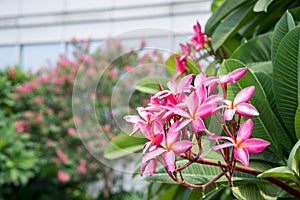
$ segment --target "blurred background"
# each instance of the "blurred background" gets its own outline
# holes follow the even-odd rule
[[[165,31],[145,31],[143,35],[132,32],[121,38],[123,45],[128,47],[136,45],[140,40],[144,38],[149,46],[159,45],[171,50],[177,50],[179,46],[179,42],[184,42],[187,40],[180,34],[184,34],[188,36],[192,34],[192,26],[197,19],[203,26],[210,15],[210,8],[211,0],[133,0],[129,1],[117,0],[48,0],[44,1],[36,0],[1,0],[0,5],[0,67],[11,66],[16,64],[20,66],[24,69],[33,69],[51,63],[53,64],[58,58],[59,53],[63,53],[67,55],[71,54],[72,49],[69,43],[72,38],[85,39],[89,38],[92,39],[92,49],[109,37],[114,37],[125,32],[143,28],[153,28],[166,30],[173,30],[169,33]]]
[[[210,10],[211,0],[134,0],[128,1],[114,0],[0,0],[0,153],[0,200],[36,199],[40,200],[55,199],[129,199],[145,199],[147,195],[151,198],[169,187],[164,184],[149,184],[139,176],[139,160],[130,155],[120,161],[112,162],[102,157],[105,151],[117,151],[112,147],[105,149],[112,138],[130,137],[123,133],[132,128],[122,120],[123,114],[136,114],[135,108],[147,104],[149,96],[130,87],[138,80],[150,74],[163,76],[164,64],[167,58],[164,51],[156,50],[179,51],[179,43],[185,43],[193,33],[193,27],[198,19],[202,27],[211,14]],[[77,79],[78,84],[76,98],[74,98],[73,91]],[[87,119],[97,116],[97,123]],[[130,140],[142,144],[140,138]],[[121,129],[116,117],[124,124]],[[111,102],[119,102],[117,106],[112,106]],[[127,101],[120,105],[119,99]],[[129,93],[128,99],[123,97]],[[135,149],[142,149],[141,145]],[[136,66],[147,66],[141,68]],[[136,176],[132,177],[134,171]],[[151,47],[149,51],[146,47]]]

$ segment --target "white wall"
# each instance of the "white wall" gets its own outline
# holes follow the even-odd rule
[[[130,34],[126,34],[126,38],[142,38],[162,36],[171,37],[170,34],[166,35],[161,35],[160,31],[145,31],[144,35],[139,35],[131,30],[146,28],[166,29],[185,34],[192,34],[192,26],[197,19],[203,26],[210,15],[210,8],[211,0],[131,0],[129,1],[119,0],[19,0],[0,0],[0,67],[1,65],[1,54],[4,55],[5,51],[3,50],[5,46],[16,46],[15,62],[19,63],[22,62],[22,49],[23,45],[41,44],[50,43],[59,43],[63,44],[69,41],[73,38],[90,38],[98,40],[103,40],[109,37],[113,37],[121,34],[121,39],[124,32],[130,31]],[[173,39],[177,33],[171,34]],[[170,44],[170,48],[175,45]]]

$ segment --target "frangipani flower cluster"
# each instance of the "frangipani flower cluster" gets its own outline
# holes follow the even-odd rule
[[[138,115],[130,115],[123,117],[126,121],[135,124],[131,136],[140,131],[148,141],[144,145],[142,153],[141,176],[146,172],[151,176],[156,172],[157,163],[161,163],[165,168],[171,178],[178,183],[194,188],[204,188],[215,181],[223,175],[228,179],[228,183],[232,186],[232,176],[236,165],[236,161],[240,161],[245,166],[249,166],[249,153],[258,153],[264,150],[270,143],[261,139],[251,138],[250,139],[254,125],[252,120],[248,119],[244,121],[244,117],[252,117],[260,115],[258,111],[249,101],[255,92],[255,87],[251,86],[243,89],[232,99],[227,99],[227,84],[233,84],[240,79],[246,74],[248,67],[239,68],[227,74],[222,74],[218,76],[208,76],[202,72],[196,75],[188,73],[187,66],[187,59],[204,48],[206,37],[201,31],[200,23],[197,23],[194,27],[195,33],[190,42],[185,45],[181,44],[182,53],[181,57],[175,57],[177,71],[168,83],[166,88],[159,84],[160,91],[152,95],[149,103],[147,107],[137,107]],[[202,147],[201,143],[204,133],[217,144],[212,149],[220,152],[225,162],[224,166],[218,162],[214,164],[221,168],[221,174],[203,186],[194,185],[184,181],[181,171],[192,163],[197,162],[201,159]],[[215,116],[223,130],[223,135],[219,136],[209,131],[205,125],[205,119],[211,116]],[[189,161],[188,163],[181,167],[176,165],[176,157],[180,157]],[[176,173],[180,173],[181,180],[177,177]]]
[[[219,76],[222,78],[212,77],[207,77],[202,73],[195,77],[192,73],[184,77],[178,82],[171,80],[166,89],[160,86],[161,91],[151,96],[149,106],[144,108],[141,107],[137,108],[138,116],[131,115],[123,117],[125,120],[134,124],[132,135],[136,134],[140,130],[148,141],[144,144],[141,172],[147,171],[150,176],[154,174],[156,169],[156,162],[161,162],[169,172],[174,172],[176,169],[175,157],[183,154],[187,154],[192,148],[194,144],[192,141],[191,132],[187,127],[191,125],[192,132],[197,133],[204,132],[208,134],[210,139],[219,140],[226,140],[230,141],[213,147],[215,151],[223,148],[234,147],[234,155],[235,159],[242,162],[245,166],[249,166],[249,159],[248,152],[255,153],[261,152],[270,143],[259,139],[249,139],[251,135],[253,127],[253,123],[250,118],[242,124],[237,132],[237,136],[229,132],[227,136],[217,136],[209,132],[205,126],[204,119],[214,114],[219,113],[223,114],[223,124],[227,120],[233,120],[235,116],[246,116],[248,117],[260,115],[255,107],[248,103],[254,92],[255,88],[251,86],[240,91],[236,96],[234,100],[229,100],[220,95],[215,93],[216,89],[210,90],[217,84],[223,86],[229,83],[232,83],[240,79],[246,72],[248,68],[244,67],[236,70],[226,75]]]

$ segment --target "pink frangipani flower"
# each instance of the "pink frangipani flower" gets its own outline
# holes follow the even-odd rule
[[[238,93],[233,101],[228,100],[224,100],[225,104],[226,104],[227,108],[224,113],[224,120],[232,120],[233,117],[235,113],[236,113],[242,116],[257,116],[260,114],[259,113],[253,105],[247,103],[253,95],[255,88],[254,86],[250,86],[250,87],[245,88]]]
[[[238,130],[236,139],[230,137],[222,136],[218,136],[212,135],[208,137],[211,139],[220,140],[226,140],[230,141],[213,147],[214,150],[218,150],[222,148],[233,147],[234,155],[235,159],[241,162],[244,166],[249,166],[249,153],[258,153],[264,150],[264,149],[271,143],[264,140],[256,138],[250,138],[253,128],[253,120],[249,119],[243,122],[243,123]]]
[[[138,107],[137,110],[139,114],[139,116],[131,115],[124,116],[124,118],[127,122],[134,123],[134,127],[132,133],[130,134],[131,136],[135,134],[139,131],[142,126],[149,126],[150,124],[153,120],[153,114],[144,108],[140,107]]]
[[[142,160],[142,166],[149,161],[156,158],[160,155],[162,155],[163,161],[168,170],[168,171],[173,172],[175,169],[175,154],[180,154],[185,152],[191,149],[194,144],[194,143],[187,140],[178,141],[179,135],[180,135],[180,131],[176,131],[176,130],[180,124],[180,120],[173,123],[173,124],[170,128],[167,134],[164,136],[163,140],[160,145],[151,150],[149,153],[145,154]]]
[[[192,42],[194,46],[196,51],[198,51],[202,48],[203,48],[205,40],[203,32],[202,32],[200,23],[197,21],[196,25],[193,26],[194,31],[194,35],[191,39],[191,43]]]
[[[237,81],[242,78],[245,73],[247,72],[248,68],[249,67],[245,67],[243,68],[239,68],[231,72],[226,75],[221,74],[219,77],[219,81],[221,85],[226,85],[228,83],[233,83]]]

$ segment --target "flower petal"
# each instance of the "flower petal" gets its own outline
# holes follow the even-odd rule
[[[166,166],[168,171],[173,172],[175,171],[175,155],[173,151],[168,151],[170,152],[166,152],[162,154],[163,159],[164,163]]]
[[[202,120],[199,116],[196,120],[192,121],[192,127],[195,132],[199,132],[205,130],[206,128],[203,120]]]
[[[225,143],[218,145],[214,146],[213,149],[214,150],[218,150],[222,148],[226,148],[229,147],[234,146],[236,145],[230,142],[225,142]]]
[[[173,145],[173,151],[176,155],[177,154],[183,153],[191,149],[194,144],[195,143],[185,140],[177,142]]]
[[[234,115],[236,111],[235,107],[234,109],[226,109],[224,112],[224,120],[232,120]]]
[[[234,156],[236,159],[237,160],[241,162],[244,166],[249,166],[249,154],[246,148],[234,148]]]
[[[186,126],[191,122],[193,121],[190,119],[186,119],[188,120],[183,120],[180,124],[176,129],[175,131],[179,131]]]
[[[162,148],[157,148],[152,151],[144,155],[142,159],[142,163],[144,163],[158,156],[167,150],[164,149]]]
[[[254,86],[250,86],[250,87],[245,88],[240,91],[236,96],[234,100],[234,105],[236,105],[240,103],[248,102],[251,98],[254,92],[255,88]]]
[[[247,148],[248,152],[254,153],[258,153],[264,150],[266,146],[270,145],[270,142],[266,141],[262,139],[254,138],[250,138],[252,139],[249,139],[243,142],[245,144],[245,148]]]
[[[168,145],[171,145],[175,143],[178,139],[180,132],[178,131],[176,131],[179,125],[180,125],[180,121],[175,121],[177,122],[174,122],[167,133],[166,138],[167,141],[166,141]]]
[[[253,125],[253,121],[251,119],[247,119],[249,120],[244,121],[240,127],[237,134],[237,140],[241,140],[239,141],[243,142],[248,139],[249,139],[252,133]]]
[[[213,103],[209,103],[201,105],[197,112],[198,113],[198,117],[199,116],[203,119],[213,114],[213,113],[215,109],[217,104]]]
[[[187,104],[188,110],[190,114],[194,115],[194,112],[195,114],[197,110],[199,105],[199,99],[198,95],[194,92],[192,92],[188,98],[187,100]]]
[[[243,116],[258,116],[259,114],[259,113],[256,108],[252,105],[247,103],[241,103],[237,105],[237,113]]]
[[[145,143],[143,147],[143,152],[141,153],[145,154],[147,150],[150,146],[152,143],[153,142],[149,141]]]
[[[228,140],[232,143],[234,143],[234,139],[230,137],[225,136],[211,135],[207,138],[211,139],[218,140],[222,139],[220,140]]]
[[[139,116],[133,115],[129,115],[125,116],[122,118],[128,122],[132,123],[136,123],[140,121],[141,118]]]

